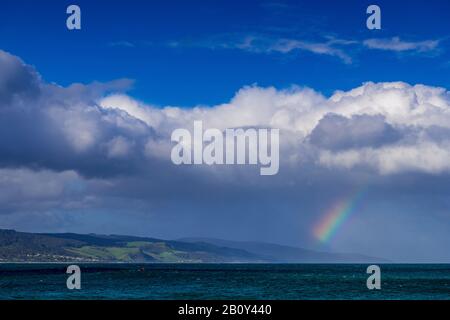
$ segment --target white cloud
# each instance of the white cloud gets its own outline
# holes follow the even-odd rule
[[[384,175],[405,172],[421,172],[433,174],[450,171],[450,146],[448,142],[442,145],[431,142],[425,142],[423,143],[408,145],[399,145],[376,148],[371,148],[355,149],[339,152],[321,151],[319,158],[319,162],[328,167],[340,167],[348,169],[352,169],[358,166],[370,166],[376,168],[380,173]]]
[[[324,42],[309,42],[297,40],[289,39],[281,39],[271,45],[268,49],[269,53],[271,51],[286,53],[296,50],[302,50],[311,52],[316,54],[334,56],[340,58],[344,63],[349,64],[353,62],[351,56],[346,53],[341,49],[335,47],[335,44],[350,44],[353,42],[339,42],[331,40]]]
[[[210,107],[198,107],[191,109],[173,107],[157,108],[118,97],[119,104],[115,107],[130,111],[132,106],[138,106],[141,110],[132,110],[135,116],[148,123],[152,114],[157,121],[152,121],[155,131],[165,135],[175,128],[190,128],[194,120],[204,120],[205,126],[223,129],[233,127],[272,127],[281,129],[281,160],[302,159],[315,155],[314,163],[325,167],[339,167],[351,169],[357,166],[369,167],[383,174],[390,174],[407,171],[415,171],[431,173],[449,171],[450,153],[447,151],[450,139],[450,94],[445,89],[421,85],[412,86],[403,82],[377,83],[370,82],[349,91],[339,91],[327,98],[311,89],[296,87],[286,90],[278,90],[274,88],[246,87],[240,90],[229,103]],[[329,129],[321,129],[320,136],[316,129],[329,114],[333,114],[341,118],[327,118],[339,123],[328,122]],[[169,144],[162,148],[163,142],[147,144],[147,154],[152,150],[170,150]],[[302,170],[303,163],[296,164],[296,170]],[[430,133],[440,127],[438,136]],[[108,97],[109,104],[116,97]],[[131,104],[121,104],[128,100]],[[300,153],[307,153],[306,157]]]
[[[290,37],[282,37],[264,34],[220,34],[206,39],[195,41],[174,41],[167,44],[170,47],[178,48],[188,46],[201,47],[215,50],[218,49],[235,49],[255,53],[274,53],[287,54],[298,51],[304,51],[319,55],[336,57],[346,64],[352,64],[354,59],[355,52],[354,48],[363,48],[373,50],[380,50],[398,52],[431,53],[438,52],[441,40],[408,41],[399,37],[385,38],[377,38],[354,40],[341,39],[331,36],[325,36],[315,40]]]
[[[392,37],[394,38],[382,39],[368,39],[363,42],[365,46],[371,49],[385,50],[392,51],[400,52],[405,51],[428,52],[433,51],[437,49],[439,44],[439,40],[433,40],[417,41],[417,42],[401,40],[399,37]]]
[[[346,64],[352,63],[352,57],[342,49],[346,46],[357,44],[359,42],[329,37],[325,37],[324,39],[312,41],[303,39],[274,37],[266,35],[246,35],[224,34],[200,41],[190,42],[185,43],[181,41],[173,42],[169,43],[169,46],[174,47],[190,46],[201,47],[212,49],[236,49],[256,53],[278,53],[285,54],[297,51],[304,51],[320,55],[332,56],[338,58]]]

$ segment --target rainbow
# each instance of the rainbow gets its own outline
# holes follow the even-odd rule
[[[353,195],[337,201],[326,212],[322,218],[315,226],[313,230],[314,236],[323,243],[328,242],[336,233],[339,228],[346,220],[355,210],[360,198],[364,192],[362,190],[351,194]]]

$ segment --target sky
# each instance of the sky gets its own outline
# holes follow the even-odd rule
[[[334,252],[353,252],[404,262],[450,262],[450,179],[450,19],[449,1],[283,1],[279,0],[243,1],[17,1],[2,1],[0,13],[0,228],[39,232],[115,233],[175,239],[186,237],[210,237],[234,240],[258,240]],[[260,176],[255,166],[176,166],[170,161],[172,130],[191,127],[199,119],[209,128],[272,128],[280,130],[280,170],[276,176]],[[81,9],[81,30],[66,29],[66,7],[76,3]],[[381,31],[366,28],[367,6],[376,3],[381,9]]]

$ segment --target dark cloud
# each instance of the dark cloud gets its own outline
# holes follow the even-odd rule
[[[22,99],[31,99],[36,97],[40,90],[40,81],[39,76],[32,67],[26,65],[19,59],[5,52],[0,50],[0,110],[6,108],[13,102],[20,104]]]
[[[379,147],[385,144],[389,144],[397,141],[402,137],[401,133],[385,122],[385,118],[381,115],[355,115],[350,118],[331,113],[324,116],[319,122],[310,135],[310,142],[314,145],[323,148],[333,150],[338,150],[354,148],[371,147]]]
[[[58,171],[73,170],[87,176],[105,176],[119,174],[129,174],[136,171],[138,166],[144,163],[144,146],[155,134],[154,130],[143,122],[119,110],[105,110],[97,105],[97,100],[111,91],[122,90],[130,85],[130,80],[120,80],[105,84],[95,83],[89,85],[75,84],[65,88],[43,82],[35,70],[10,54],[0,51],[0,163],[1,167],[28,167],[38,169],[49,169]]]

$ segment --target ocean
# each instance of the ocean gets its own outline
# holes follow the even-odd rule
[[[381,290],[368,290],[366,284],[367,277],[366,270],[368,265],[358,264],[135,264],[79,264],[81,271],[81,290],[68,290],[66,286],[67,275],[65,270],[69,264],[0,264],[0,299],[153,299],[157,300],[188,299],[268,299],[272,300],[285,299],[293,300],[304,299],[450,299],[450,264],[381,264]]]

